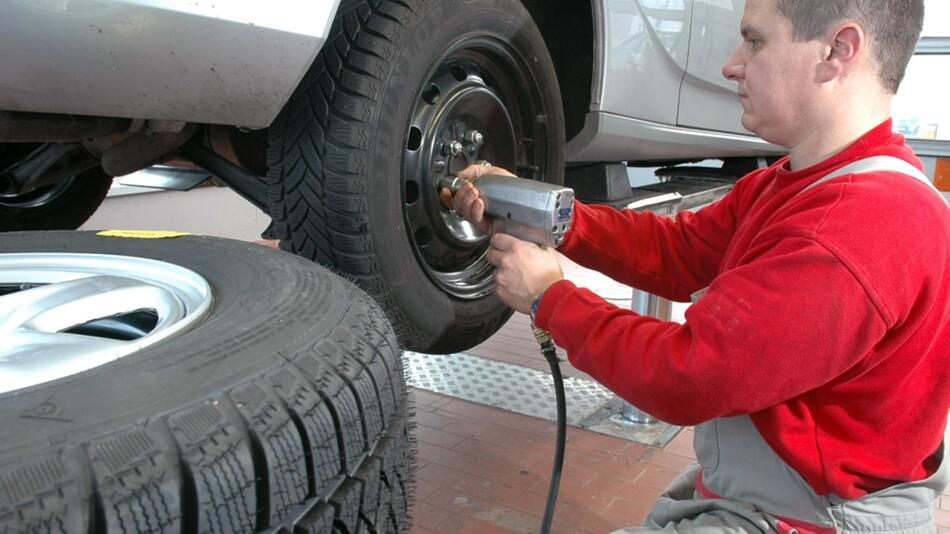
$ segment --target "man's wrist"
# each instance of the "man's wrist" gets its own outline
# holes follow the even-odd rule
[[[536,295],[536,296],[532,302],[529,315],[532,322],[535,322],[537,313],[541,302],[542,297],[543,297],[546,290]]]

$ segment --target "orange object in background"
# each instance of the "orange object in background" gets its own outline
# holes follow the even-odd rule
[[[936,188],[944,192],[950,192],[950,159],[946,158],[938,158],[936,164],[934,178],[934,184]]]

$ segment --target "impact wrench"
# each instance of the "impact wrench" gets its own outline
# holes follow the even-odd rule
[[[502,175],[487,174],[478,178],[476,186],[484,202],[492,233],[505,233],[543,247],[556,247],[560,245],[573,220],[574,191],[569,188],[531,180]],[[547,534],[551,528],[563,464],[566,435],[566,403],[562,377],[554,345],[550,334],[536,326],[532,317],[532,330],[551,369],[556,398],[557,427],[555,455],[547,500],[541,530],[541,534]],[[440,185],[456,193],[467,180],[457,177],[444,178]]]

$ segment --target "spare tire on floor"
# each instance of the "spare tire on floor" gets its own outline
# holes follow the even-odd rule
[[[250,532],[274,529],[284,532],[394,532],[407,530],[413,460],[410,416],[400,354],[391,328],[376,303],[357,287],[307,260],[252,244],[195,236],[155,239],[107,237],[75,232],[22,233],[0,235],[0,462],[0,532]]]

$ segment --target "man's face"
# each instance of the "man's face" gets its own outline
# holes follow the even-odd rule
[[[744,127],[770,142],[787,147],[795,147],[807,133],[815,115],[819,96],[815,69],[821,58],[821,45],[818,41],[794,42],[791,21],[779,12],[773,0],[747,0],[741,23],[743,40],[723,68],[723,76],[738,83],[738,94],[744,111],[741,119]]]

